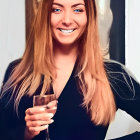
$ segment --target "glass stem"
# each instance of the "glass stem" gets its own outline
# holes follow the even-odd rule
[[[46,131],[46,140],[50,140],[49,133],[49,128],[47,128]],[[49,126],[48,125],[48,127],[49,127]]]

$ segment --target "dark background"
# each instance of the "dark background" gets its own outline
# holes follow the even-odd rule
[[[112,10],[113,17],[113,21],[110,33],[110,48],[109,46],[110,57],[111,59],[116,60],[124,64],[125,64],[125,0],[111,0],[111,4],[110,6]]]

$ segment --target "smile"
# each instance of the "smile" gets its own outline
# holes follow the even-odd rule
[[[60,31],[64,33],[71,33],[76,29],[63,29],[59,28]]]

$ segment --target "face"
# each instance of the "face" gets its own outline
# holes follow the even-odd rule
[[[87,22],[87,18],[85,6],[84,0],[54,0],[53,3],[52,7],[51,20],[51,25],[53,38],[58,42],[63,45],[70,45],[74,43],[78,42],[79,39],[83,33],[86,27]]]

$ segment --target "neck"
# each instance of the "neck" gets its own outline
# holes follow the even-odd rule
[[[74,63],[76,59],[78,54],[77,52],[78,48],[78,45],[77,44],[65,45],[60,44],[55,42],[54,45],[54,58],[56,65],[58,61],[63,63],[67,62],[66,63],[73,61]]]

